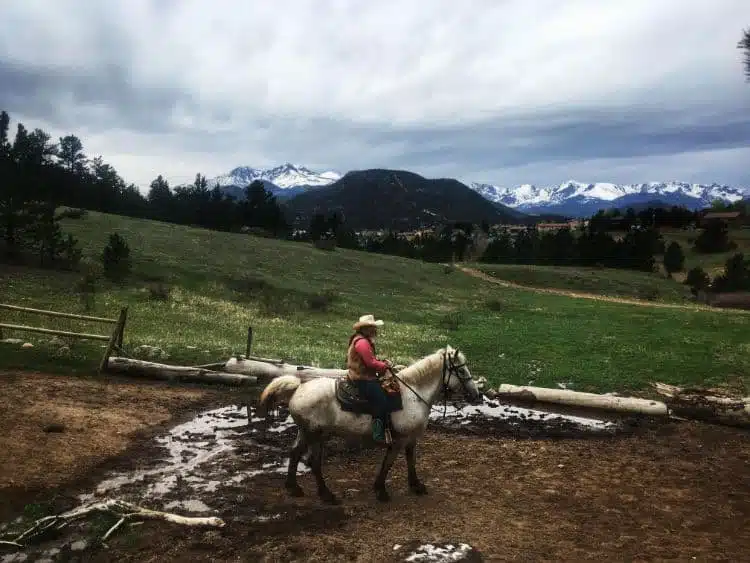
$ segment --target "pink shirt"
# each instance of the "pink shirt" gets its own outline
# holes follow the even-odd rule
[[[354,348],[361,358],[366,366],[379,372],[384,372],[387,368],[387,364],[379,360],[374,356],[372,348],[369,342],[366,338],[360,338],[355,344]]]

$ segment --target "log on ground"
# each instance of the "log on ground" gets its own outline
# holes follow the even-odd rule
[[[522,402],[532,403],[537,402],[557,404],[617,412],[642,414],[650,416],[669,416],[669,408],[664,402],[646,399],[614,396],[539,387],[502,384],[496,390],[498,398],[507,398]]]
[[[683,388],[662,383],[654,383],[653,386],[657,393],[667,398],[666,402],[674,416],[683,418],[723,424],[731,426],[750,427],[750,397],[740,397],[721,394],[721,390],[693,388]]]
[[[110,357],[107,363],[107,370],[113,372],[134,376],[171,381],[181,381],[193,383],[211,383],[238,386],[257,384],[258,378],[251,375],[245,375],[238,373],[230,373],[210,370],[197,367],[177,366],[151,362],[121,357]]]
[[[224,371],[230,373],[242,374],[256,377],[260,382],[268,382],[280,376],[291,375],[298,377],[304,382],[313,379],[322,377],[338,379],[345,376],[347,371],[343,369],[315,368],[315,367],[265,361],[261,359],[239,358],[232,357],[224,365]]]

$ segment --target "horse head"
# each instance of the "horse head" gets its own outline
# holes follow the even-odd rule
[[[471,403],[476,404],[482,402],[482,394],[477,387],[476,383],[473,379],[466,360],[464,353],[447,345],[444,352],[443,369],[443,387],[446,392],[455,393],[463,392],[467,400]]]

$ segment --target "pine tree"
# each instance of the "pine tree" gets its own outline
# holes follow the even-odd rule
[[[678,242],[673,241],[668,247],[664,255],[663,260],[664,267],[670,278],[673,273],[678,272],[683,270],[684,266],[685,257],[681,247]]]

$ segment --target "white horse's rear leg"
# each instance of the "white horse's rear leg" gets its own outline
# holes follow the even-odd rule
[[[298,426],[298,433],[294,444],[291,450],[286,481],[285,486],[292,496],[300,497],[305,494],[298,484],[296,476],[299,461],[308,448],[308,440],[302,428]]]

